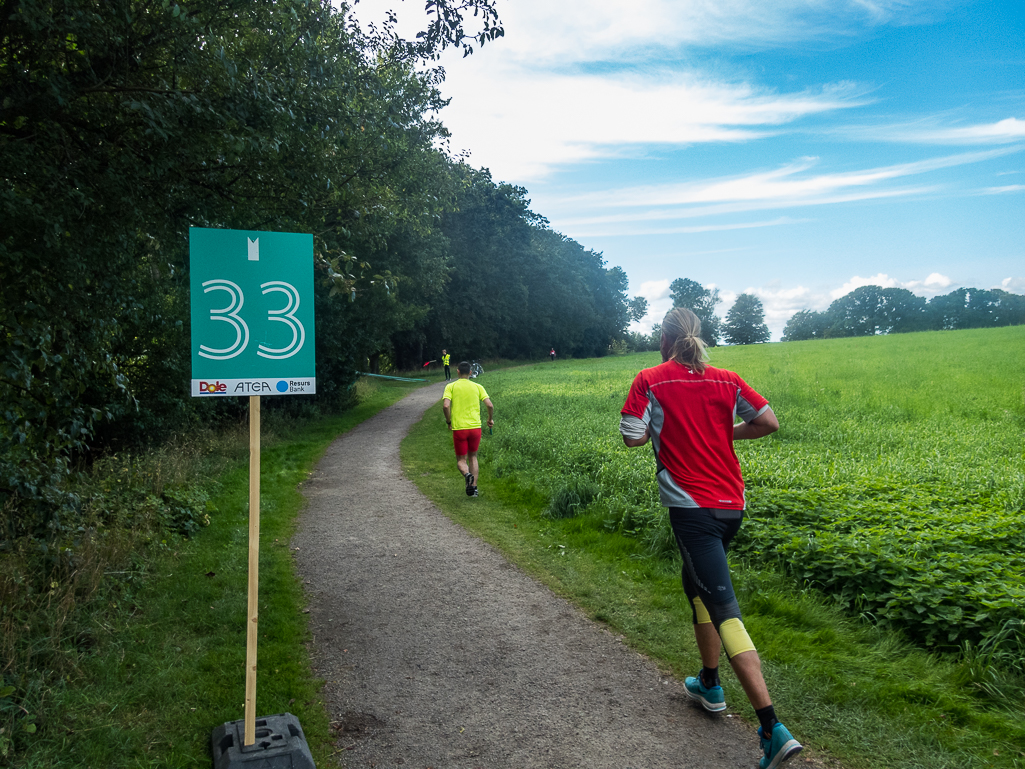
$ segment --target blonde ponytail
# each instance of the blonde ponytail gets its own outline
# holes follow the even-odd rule
[[[708,359],[705,342],[700,338],[701,320],[688,308],[676,307],[669,311],[663,320],[661,328],[669,347],[668,359],[676,361],[698,373],[704,373]]]

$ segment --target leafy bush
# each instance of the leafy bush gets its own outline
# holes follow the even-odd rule
[[[797,490],[758,488],[751,495],[751,514],[734,543],[737,552],[759,562],[779,562],[800,581],[820,589],[844,607],[869,615],[881,624],[897,627],[928,646],[954,647],[966,641],[978,642],[1025,618],[1025,588],[1019,570],[1025,555],[1025,542],[1021,536],[1022,516],[998,509],[989,495],[979,492],[953,496],[946,490],[924,485],[894,486],[864,482],[857,485]]]
[[[196,485],[195,478],[206,478],[234,454],[233,444],[247,445],[240,435],[227,433],[217,441],[224,459],[213,462],[203,456],[214,440],[208,434],[196,433],[189,444],[177,444],[138,455],[116,454],[98,458],[90,469],[62,482],[67,501],[59,529],[51,529],[45,537],[10,538],[0,546],[0,762],[8,755],[14,755],[33,739],[38,714],[45,713],[51,690],[75,680],[82,655],[87,654],[94,641],[95,621],[108,613],[131,608],[148,547],[164,548],[177,537],[188,537],[207,524],[213,511],[207,487]]]
[[[161,525],[165,530],[187,536],[210,523],[210,513],[217,511],[209,499],[209,495],[202,489],[185,487],[183,488],[169,489],[162,494],[160,518]]]

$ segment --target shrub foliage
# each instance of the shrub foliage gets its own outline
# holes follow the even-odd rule
[[[3,3],[0,19],[0,344],[0,540],[57,538],[81,515],[82,503],[68,487],[71,470],[105,450],[145,446],[212,421],[238,418],[238,404],[191,400],[188,390],[190,360],[187,233],[190,226],[313,232],[319,406],[344,404],[357,371],[397,364],[417,366],[447,347],[456,358],[540,355],[555,344],[563,356],[601,354],[626,328],[626,277],[596,254],[553,232],[528,207],[525,190],[500,184],[445,152],[447,132],[439,121],[441,69],[424,66],[445,47],[482,45],[503,35],[493,0],[431,1],[423,34],[409,42],[398,37],[393,23],[363,29],[329,0],[198,0],[190,3],[130,0],[21,0]],[[467,314],[461,324],[451,322],[453,307]],[[295,398],[271,408],[304,408]]]

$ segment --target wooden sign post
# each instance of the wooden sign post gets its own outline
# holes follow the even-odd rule
[[[255,741],[257,661],[258,624],[259,604],[258,606],[260,506],[260,396],[249,396],[250,455],[249,508],[248,597],[244,729],[244,746],[252,745]]]

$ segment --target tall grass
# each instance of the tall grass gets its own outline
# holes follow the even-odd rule
[[[200,433],[148,452],[101,457],[73,490],[81,501],[81,518],[61,541],[10,543],[0,556],[0,765],[39,769],[54,767],[189,767],[209,764],[209,735],[215,725],[241,717],[244,683],[248,491],[248,425]],[[261,533],[261,628],[258,704],[261,714],[289,710],[300,717],[315,757],[323,765],[329,753],[329,727],[303,646],[308,639],[299,586],[287,545],[302,498],[297,489],[331,439],[408,393],[410,384],[361,384],[358,405],[340,416],[296,419],[265,408],[262,428]]]
[[[984,649],[1021,675],[1022,623],[1025,618],[1025,479],[1021,436],[1025,427],[1025,354],[1025,326],[1004,329],[929,333],[713,349],[712,364],[735,370],[770,400],[783,428],[770,438],[736,444],[748,484],[749,519],[737,541],[737,552],[753,562],[787,569],[800,582],[817,587],[846,609],[897,628],[931,649]],[[650,451],[626,450],[617,432],[619,412],[635,371],[660,362],[655,353],[510,372],[493,385],[502,428],[481,454],[498,476],[513,475],[553,501],[572,495],[582,482],[597,484],[599,490],[587,508],[609,530],[640,536],[655,554],[672,557],[676,548],[654,483]]]

